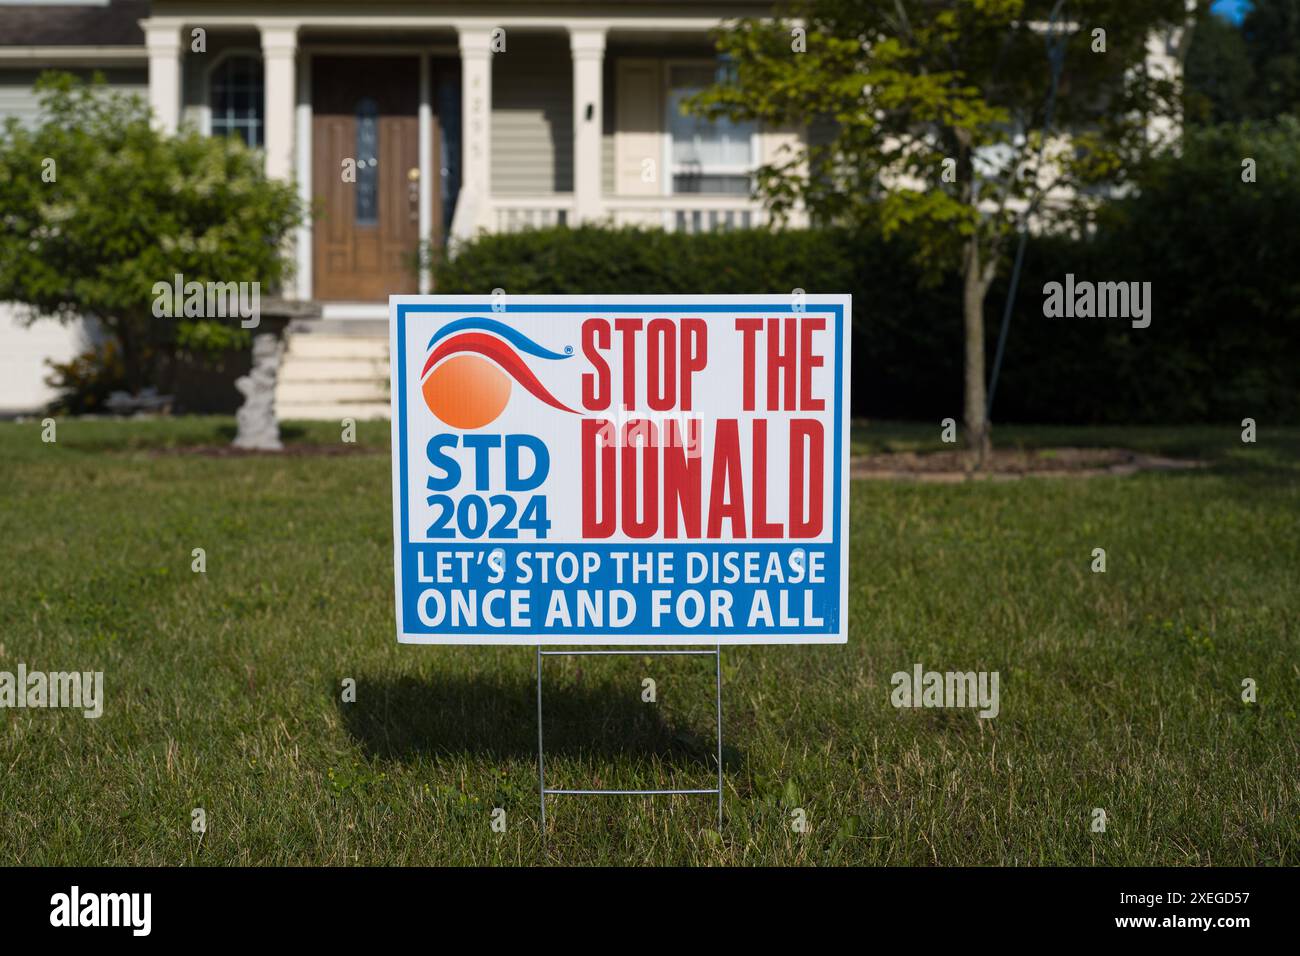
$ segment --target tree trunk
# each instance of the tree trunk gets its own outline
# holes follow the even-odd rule
[[[133,394],[138,394],[143,387],[143,375],[142,344],[127,327],[127,323],[120,321],[106,324],[111,332],[115,333],[119,346],[124,376],[128,390]]]
[[[967,444],[976,470],[983,470],[987,465],[991,450],[991,436],[986,414],[986,389],[984,331],[984,303],[988,287],[981,264],[978,237],[972,236],[967,240],[963,264],[963,306],[965,341],[965,386],[964,419]]]

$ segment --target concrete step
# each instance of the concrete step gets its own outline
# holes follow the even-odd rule
[[[280,421],[295,420],[333,421],[338,422],[345,418],[360,420],[387,419],[391,416],[388,402],[277,402],[276,413]]]
[[[279,381],[276,390],[276,402],[290,404],[376,402],[388,403],[389,396],[386,379],[339,381]]]
[[[288,334],[364,335],[388,338],[389,321],[387,315],[387,305],[380,306],[384,314],[378,318],[360,319],[362,318],[298,319],[290,322],[287,328]]]
[[[320,323],[314,323],[310,331],[290,331],[276,389],[277,414],[282,419],[322,420],[337,421],[344,419],[388,419],[390,412],[388,385],[389,372],[387,331],[385,325],[376,323],[323,330]]]
[[[278,378],[281,383],[346,381],[388,381],[389,367],[387,360],[369,359],[329,359],[298,355],[286,357]]]
[[[358,359],[388,362],[388,340],[384,337],[355,335],[291,334],[287,340],[286,358],[337,359],[347,360]]]

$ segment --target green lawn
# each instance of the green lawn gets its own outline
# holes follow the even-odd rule
[[[184,446],[227,442],[228,419],[136,423],[61,421],[56,444],[42,444],[39,424],[0,424],[0,670],[104,670],[107,707],[98,721],[71,711],[0,710],[0,864],[373,864],[426,863],[1300,864],[1300,431],[1261,430],[1258,445],[1242,446],[1237,429],[998,429],[999,443],[1119,445],[1214,460],[1207,471],[1115,478],[942,485],[853,483],[850,644],[724,650],[726,821],[719,837],[712,797],[552,797],[548,856],[537,831],[533,650],[397,646],[394,638],[388,426],[362,426],[360,447],[332,457],[217,458],[173,453]],[[548,781],[557,786],[710,786],[713,670],[705,658],[550,659],[547,663]],[[932,670],[999,670],[1001,715],[981,722],[970,711],[893,709],[889,676],[919,663]],[[868,425],[854,429],[855,449],[938,447],[938,426]],[[338,444],[338,428],[317,424],[288,429],[293,443]],[[1108,573],[1090,573],[1092,548],[1107,549]],[[642,678],[656,678],[659,703],[641,703]],[[1258,704],[1241,702],[1242,679],[1257,681]],[[192,548],[206,549],[207,574],[191,572]],[[190,832],[194,807],[206,810],[207,835]],[[341,681],[356,679],[358,702],[341,703]],[[1091,833],[1092,808],[1106,809],[1106,833]],[[490,829],[492,807],[506,809],[506,833]],[[792,808],[804,808],[810,830],[792,832]]]

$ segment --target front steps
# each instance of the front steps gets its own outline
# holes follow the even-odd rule
[[[286,347],[276,386],[276,415],[282,420],[388,419],[390,415],[389,383],[388,328],[386,321],[316,321],[292,323],[286,331]]]

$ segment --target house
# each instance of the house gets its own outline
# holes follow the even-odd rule
[[[718,66],[709,33],[728,18],[769,13],[773,5],[745,0],[557,0],[380,2],[176,0],[111,0],[34,4],[0,0],[0,116],[35,114],[30,86],[41,69],[103,70],[113,85],[145,94],[159,126],[170,131],[187,122],[212,135],[236,135],[264,150],[268,174],[293,182],[319,214],[294,237],[296,271],[287,296],[320,303],[322,318],[293,328],[278,397],[282,418],[386,415],[386,296],[432,290],[430,274],[415,267],[417,248],[438,250],[477,233],[562,223],[605,222],[694,231],[759,225],[764,207],[750,196],[750,171],[803,133],[685,117],[677,107],[683,97],[712,81]],[[64,357],[77,346],[75,332],[45,321],[21,331],[10,307],[0,309],[0,409],[34,408],[50,398],[39,384],[43,356]]]
[[[285,297],[319,304],[322,319],[293,324],[277,396],[281,417],[381,417],[387,415],[386,296],[433,290],[431,276],[417,267],[417,250],[443,251],[480,232],[598,221],[696,231],[761,225],[765,209],[750,195],[751,171],[807,136],[805,129],[774,129],[682,116],[679,101],[713,80],[720,66],[709,33],[733,17],[770,15],[774,3],[751,0],[289,0],[0,0],[0,117],[35,115],[32,83],[41,69],[102,70],[112,85],[145,95],[161,129],[191,124],[207,134],[237,136],[264,151],[268,174],[294,183],[318,214],[297,232],[290,251],[297,267]],[[45,322],[23,329],[12,306],[0,305],[0,411],[33,411],[52,397],[41,382],[45,357],[66,358],[82,347],[83,331]],[[1148,64],[1157,71],[1175,70],[1176,34],[1150,37]],[[1167,135],[1173,118],[1152,132]]]

